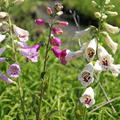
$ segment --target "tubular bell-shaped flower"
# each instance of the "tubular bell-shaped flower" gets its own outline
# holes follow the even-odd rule
[[[38,62],[39,52],[38,51],[41,45],[42,44],[35,44],[37,45],[33,45],[32,47],[26,47],[26,46],[21,48],[20,50],[19,48],[20,53],[28,59],[32,61],[33,62]]]
[[[57,35],[61,35],[63,32],[63,30],[61,28],[55,27],[53,28],[52,29],[53,33]]]
[[[95,38],[91,40],[88,45],[85,51],[85,57],[86,57],[88,61],[92,61],[94,58],[96,54],[97,42],[96,38]]]
[[[6,35],[4,35],[0,34],[0,43],[5,39]]]
[[[51,37],[50,42],[51,45],[56,46],[61,46],[62,43],[60,39],[56,37],[52,36],[54,37]]]
[[[105,40],[107,44],[112,50],[115,55],[116,49],[117,51],[118,44],[112,40],[112,39],[107,32],[104,32],[105,36]]]
[[[14,31],[16,35],[19,39],[20,41],[24,42],[28,41],[29,33],[29,32],[23,29],[21,29],[21,28],[14,25],[13,28]]]
[[[81,98],[80,96],[80,99],[81,103],[82,103],[88,108],[92,106],[94,103],[95,105],[94,93],[93,89],[90,87],[86,89],[82,96]]]
[[[21,69],[20,71],[20,67],[19,64],[15,63],[10,65],[8,70],[7,73],[10,77],[15,78],[19,77]]]
[[[114,61],[113,57],[105,50],[105,48],[100,45],[98,45],[98,53],[99,61],[96,62],[94,67],[95,69],[95,70],[100,71],[104,70],[103,71],[109,70],[111,65]]]
[[[60,60],[62,64],[67,64],[68,62],[81,56],[83,52],[82,50],[74,51],[76,52],[72,52],[69,50],[64,49],[66,50],[60,50],[57,46],[53,48],[52,47],[53,52],[58,59],[60,59]]]
[[[115,34],[119,32],[120,30],[119,28],[111,25],[107,23],[104,23],[104,26],[106,30],[110,33]]]
[[[86,87],[92,83],[93,83],[94,80],[93,75],[94,70],[93,67],[92,63],[91,63],[87,64],[87,65],[78,76],[78,80],[80,80],[81,84]]]
[[[6,82],[16,84],[15,82],[0,72],[0,79],[1,79]]]

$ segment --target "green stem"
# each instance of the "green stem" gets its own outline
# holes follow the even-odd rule
[[[21,104],[21,108],[23,113],[24,119],[24,120],[28,120],[26,118],[25,109],[24,104],[25,106],[23,96],[22,94],[23,92],[21,85],[20,79],[18,79],[18,82],[17,87],[19,92]],[[10,16],[9,17],[9,21],[10,33],[10,37],[12,41],[12,46],[13,54],[15,62],[17,62],[18,64],[16,52],[15,45],[13,37],[12,28],[13,27],[12,24]]]

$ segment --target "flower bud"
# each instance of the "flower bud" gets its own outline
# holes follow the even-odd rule
[[[38,26],[44,25],[45,23],[46,22],[42,19],[36,19],[35,22]]]
[[[107,15],[103,13],[102,16],[103,19],[107,19]]]
[[[61,11],[63,9],[63,5],[62,4],[57,2],[56,4],[55,2],[55,10],[57,11]]]
[[[8,16],[8,13],[4,12],[0,12],[0,19],[2,19]]]
[[[56,24],[63,26],[68,26],[69,23],[66,21],[56,21]]]
[[[109,4],[110,2],[110,0],[106,0],[105,3],[105,4]]]
[[[59,35],[61,35],[63,32],[64,31],[60,28],[56,27],[55,26],[52,30],[54,34]]]
[[[50,40],[50,44],[54,46],[61,46],[61,44],[62,44],[60,39],[56,37],[52,37]]]
[[[99,5],[94,1],[91,2],[93,7],[97,7]]]
[[[107,14],[111,16],[117,16],[119,14],[117,12],[107,11]]]
[[[51,8],[49,7],[47,7],[47,12],[49,15],[53,14],[53,12]]]
[[[96,18],[101,18],[101,16],[100,12],[95,12],[94,14]]]
[[[63,13],[63,11],[60,11],[56,13],[57,16],[61,16]]]

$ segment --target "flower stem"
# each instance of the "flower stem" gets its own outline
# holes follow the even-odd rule
[[[98,82],[100,83],[98,83],[103,93],[106,98],[107,101],[109,102],[110,101],[105,90],[104,89],[100,81]],[[114,107],[111,102],[109,103],[113,111],[113,112],[117,112],[116,111]]]

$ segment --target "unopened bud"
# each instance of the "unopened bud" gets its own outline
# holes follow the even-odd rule
[[[117,12],[107,11],[107,14],[111,16],[117,16],[119,14]]]
[[[103,19],[107,19],[107,15],[103,13],[102,16]]]
[[[61,16],[63,13],[63,11],[60,11],[56,13],[57,16]]]
[[[66,21],[56,21],[56,24],[63,26],[68,26],[69,23]]]
[[[99,5],[94,1],[91,2],[93,7],[97,7]]]
[[[45,23],[46,22],[42,19],[36,19],[35,22],[38,26],[44,25]]]
[[[8,16],[8,13],[4,12],[0,12],[0,19],[2,19]]]
[[[95,12],[94,14],[96,18],[101,18],[101,16],[100,12]]]
[[[55,2],[55,10],[57,11],[61,11],[63,9],[63,5],[62,4],[57,2],[56,4]]]
[[[47,12],[49,15],[53,14],[53,12],[51,8],[49,7],[47,7]]]
[[[110,0],[106,0],[105,3],[105,4],[109,4],[110,2]]]

